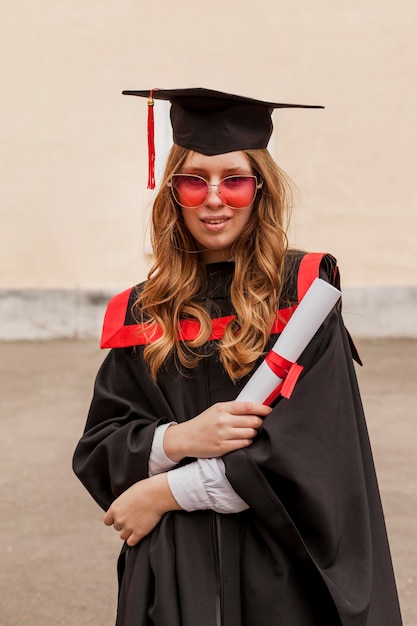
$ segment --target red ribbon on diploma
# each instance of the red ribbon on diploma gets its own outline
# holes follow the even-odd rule
[[[265,359],[266,362],[275,375],[282,380],[262,404],[269,405],[280,395],[288,399],[289,399],[296,383],[304,367],[296,363],[289,361],[272,350],[270,350]]]

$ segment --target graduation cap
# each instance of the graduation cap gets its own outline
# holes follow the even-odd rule
[[[123,94],[147,98],[148,108],[148,151],[149,165],[148,188],[153,189],[155,185],[154,174],[154,162],[155,158],[153,110],[154,99],[171,101],[170,115],[173,132],[173,140],[175,144],[206,155],[215,155],[239,150],[266,148],[273,130],[271,114],[275,108],[325,108],[317,105],[308,105],[268,102],[246,97],[203,88],[187,88],[182,89],[124,90]]]

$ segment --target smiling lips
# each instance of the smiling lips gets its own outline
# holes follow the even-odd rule
[[[201,220],[204,224],[213,225],[217,225],[222,224],[228,221],[230,218],[226,216],[219,216],[221,217],[211,218],[209,217],[205,218],[201,218]]]
[[[201,222],[206,230],[214,233],[222,231],[225,227],[230,218],[228,217],[219,217],[217,218],[201,218]]]

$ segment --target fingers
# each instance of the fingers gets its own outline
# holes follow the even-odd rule
[[[254,402],[240,402],[234,401],[226,404],[230,404],[229,410],[233,414],[249,415],[253,415],[261,417],[266,417],[272,411],[271,407],[265,405],[260,403]]]
[[[271,408],[260,403],[244,402],[232,402],[230,409],[229,407],[230,414],[234,416],[236,420],[233,424],[235,430],[239,429],[240,432],[239,437],[252,439],[256,436],[259,429],[263,425],[263,420],[272,410]]]
[[[239,434],[239,438],[252,440],[253,439],[257,436],[258,432],[259,431],[255,428],[243,428],[238,431]]]
[[[110,508],[106,513],[104,516],[103,521],[105,525],[109,526],[113,525],[114,521],[114,517],[111,508]]]
[[[122,526],[122,529],[119,535],[122,540],[126,541],[130,538],[132,534],[132,530],[129,528],[123,528]],[[116,526],[113,527],[117,530],[119,530],[119,528],[116,528]]]
[[[226,419],[230,419],[230,417],[235,417],[241,420],[246,420],[246,423],[252,425],[257,428],[263,423],[263,419],[268,416],[272,409],[269,407],[258,403],[244,402],[237,402],[234,401],[230,402],[218,403],[214,405],[206,412],[200,415],[210,415],[210,419],[216,419],[221,420]]]
[[[131,547],[135,545],[139,542],[140,538],[132,529],[115,520],[110,507],[103,519],[104,524],[108,526],[113,526],[116,531],[120,531],[118,536],[124,541]]]
[[[253,438],[257,433],[259,429],[263,424],[263,420],[259,417],[255,415],[240,415],[233,414],[225,421],[229,427],[231,436],[237,431],[240,431],[240,437],[249,437]]]
[[[228,452],[235,451],[242,448],[249,447],[253,443],[253,439],[237,439],[235,440],[231,440],[229,441]]]
[[[248,438],[253,439],[257,434],[263,422],[256,416],[249,416],[233,415],[224,420],[224,424],[219,433],[219,440],[227,440],[237,438]]]
[[[126,540],[127,545],[129,545],[129,547],[133,547],[134,546],[139,542],[141,538],[134,533],[131,533],[129,537]]]
[[[115,530],[120,531],[124,530],[123,529],[123,524],[117,521],[113,512],[113,508],[111,506],[106,513],[103,518],[103,521],[106,526],[113,526]]]
[[[258,434],[258,430],[250,428],[235,428],[228,438],[224,443],[228,445],[235,443],[243,446],[250,445]]]
[[[113,526],[116,531],[121,531],[119,536],[123,539],[128,537],[132,531],[127,529],[124,523],[123,524],[120,520],[116,520],[117,516],[113,509],[113,504],[108,510],[104,516],[103,521],[106,526]],[[127,531],[127,536],[126,534]]]

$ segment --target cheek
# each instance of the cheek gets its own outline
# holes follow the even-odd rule
[[[185,224],[187,228],[192,224],[195,219],[195,212],[194,210],[186,209],[182,208],[181,210],[183,223]]]
[[[242,229],[250,222],[252,222],[254,226],[255,224],[255,220],[252,220],[253,206],[251,206],[246,209],[242,209],[238,216],[239,218],[239,222],[242,228]]]
[[[199,224],[198,216],[196,213],[195,209],[184,209],[183,207],[182,211],[182,221],[186,229],[194,236],[199,231],[197,231]]]

